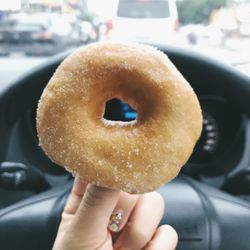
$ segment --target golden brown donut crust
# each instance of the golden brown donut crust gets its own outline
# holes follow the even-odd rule
[[[89,45],[79,49],[63,61],[54,74],[43,93],[38,106],[37,115],[37,128],[40,144],[51,160],[78,175],[86,182],[90,182],[105,187],[121,189],[130,193],[142,193],[154,190],[164,183],[174,178],[188,159],[200,135],[202,126],[202,117],[199,103],[193,90],[184,78],[166,56],[161,52],[149,46],[144,45],[104,42]],[[105,121],[103,117],[106,101],[115,97],[127,102],[137,111],[138,115],[137,121],[128,123]]]

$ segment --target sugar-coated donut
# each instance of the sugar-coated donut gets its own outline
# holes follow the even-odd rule
[[[174,178],[188,159],[201,133],[202,123],[201,109],[197,97],[189,84],[170,61],[165,54],[150,46],[135,44],[128,44],[108,42],[90,44],[81,48],[65,59],[57,69],[44,91],[39,102],[37,113],[37,128],[40,144],[51,160],[78,175],[86,182],[94,183],[100,186],[118,189],[131,193],[142,193],[154,190],[166,182]],[[106,102],[113,98],[117,98],[126,102],[137,111],[138,117],[135,121],[130,122],[108,121],[103,118]]]

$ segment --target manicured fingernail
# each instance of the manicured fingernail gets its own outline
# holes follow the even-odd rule
[[[122,222],[123,216],[123,211],[121,210],[116,210],[111,214],[108,226],[108,229],[113,232],[118,232],[120,228]]]

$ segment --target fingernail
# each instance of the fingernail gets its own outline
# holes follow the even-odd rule
[[[121,210],[116,210],[111,214],[108,226],[108,229],[113,232],[118,232],[120,228],[122,222],[123,216],[123,211]]]

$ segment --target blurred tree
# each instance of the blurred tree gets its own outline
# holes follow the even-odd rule
[[[214,9],[217,9],[226,5],[227,1],[228,0],[178,0],[177,3],[178,12],[179,18],[181,24],[198,23],[203,23],[205,24],[209,22],[209,18],[211,13]]]

